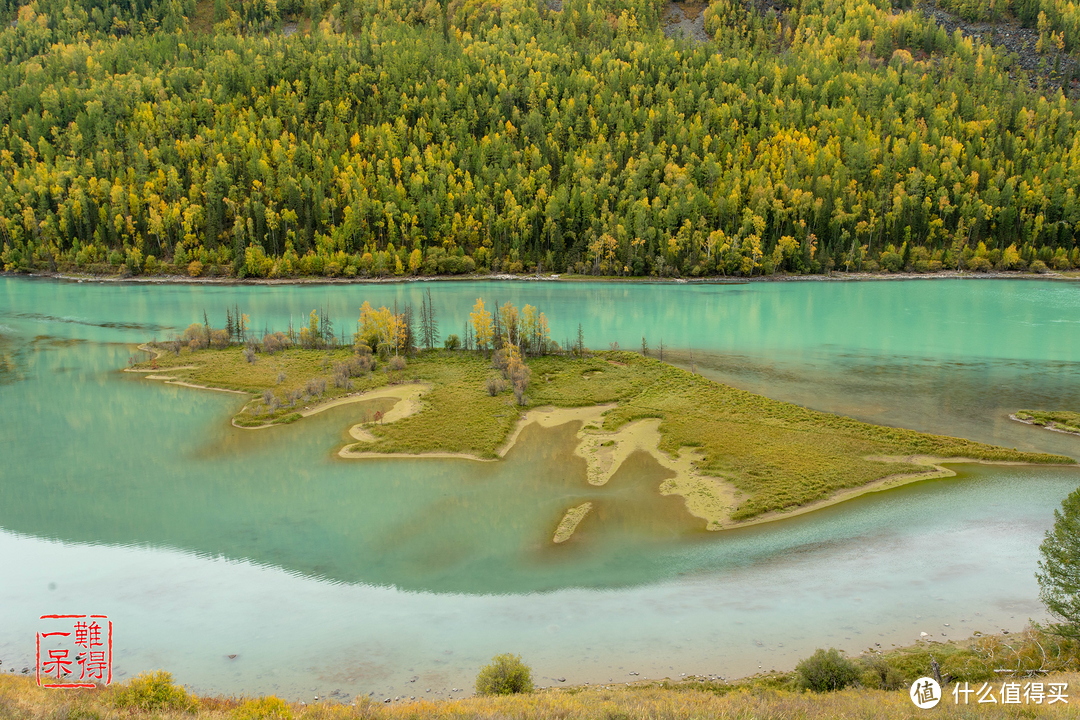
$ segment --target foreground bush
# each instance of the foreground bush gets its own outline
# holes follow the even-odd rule
[[[183,688],[174,684],[171,673],[164,671],[155,671],[141,674],[132,679],[126,686],[121,686],[114,695],[113,702],[118,707],[147,711],[166,710],[192,710],[195,706],[195,701]]]
[[[248,700],[241,705],[235,712],[235,720],[292,720],[293,716],[290,705],[283,700],[274,696],[269,696],[260,698]]]
[[[820,648],[810,657],[800,662],[796,667],[796,671],[799,687],[817,692],[827,692],[840,690],[856,683],[861,673],[856,664],[844,657],[833,647],[826,651]]]
[[[880,657],[872,657],[865,661],[861,681],[862,687],[884,690],[900,690],[908,684],[903,673],[884,658]]]
[[[476,693],[482,696],[507,695],[533,692],[533,683],[531,677],[531,669],[521,661],[520,657],[507,653],[496,656],[491,663],[481,668],[476,680]]]

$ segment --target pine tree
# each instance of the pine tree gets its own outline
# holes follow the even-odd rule
[[[404,348],[407,355],[413,354],[416,346],[416,339],[414,333],[414,312],[411,304],[406,304],[401,317],[403,323],[403,327],[401,331],[403,335]]]
[[[1055,523],[1047,533],[1040,547],[1042,558],[1038,563],[1039,571],[1036,575],[1040,588],[1040,597],[1051,614],[1061,622],[1051,624],[1050,629],[1057,634],[1069,637],[1080,637],[1080,489],[1076,489],[1063,501],[1061,510],[1055,510]]]
[[[436,346],[439,341],[439,332],[437,315],[433,305],[430,293],[430,289],[427,289],[426,294],[428,313],[428,317],[427,340],[429,348]]]
[[[431,350],[429,320],[426,297],[422,297],[422,302],[420,312],[420,329],[421,341],[425,349]]]

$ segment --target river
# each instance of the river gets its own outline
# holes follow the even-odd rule
[[[1034,576],[1038,545],[1062,498],[1080,483],[1080,471],[1066,468],[958,467],[961,475],[867,496],[806,516],[723,534],[706,533],[654,489],[662,470],[643,457],[625,469],[594,528],[566,547],[548,542],[563,509],[590,494],[568,428],[529,429],[503,463],[482,464],[458,459],[344,461],[335,456],[358,409],[343,406],[289,426],[254,433],[229,426],[237,396],[161,385],[120,372],[143,340],[170,337],[204,316],[223,326],[226,307],[240,307],[255,328],[301,325],[312,308],[327,308],[338,329],[351,334],[361,303],[413,305],[430,289],[444,335],[461,331],[475,299],[535,305],[547,314],[557,342],[582,332],[590,347],[665,348],[665,358],[739,387],[860,419],[1080,457],[1080,439],[1008,421],[1017,408],[1080,408],[1080,286],[1064,282],[989,280],[679,284],[492,282],[254,286],[82,283],[0,277],[0,605],[0,668],[31,666],[38,616],[49,613],[104,613],[114,622],[116,677],[161,667],[201,693],[268,693],[305,701],[317,694],[444,697],[468,691],[477,668],[497,652],[521,653],[541,684],[603,682],[698,673],[734,676],[789,666],[818,647],[835,646],[854,653],[872,645],[909,644],[924,631],[941,640],[1023,625],[1044,617]]]

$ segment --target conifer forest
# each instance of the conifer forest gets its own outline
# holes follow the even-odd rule
[[[664,34],[668,2],[633,0],[0,0],[0,237],[3,269],[76,271],[99,274],[289,278],[531,273],[688,278],[867,271],[1067,270],[1080,264],[1080,159],[1074,72],[1060,62],[1080,47],[1080,10],[1072,0],[948,0],[939,6],[958,16],[1025,26],[1039,31],[1040,73],[1028,72],[1006,47],[944,29],[908,0],[781,0],[774,4],[731,0],[674,7],[703,19],[705,39]]]

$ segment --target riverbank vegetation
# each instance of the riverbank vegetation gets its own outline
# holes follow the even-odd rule
[[[0,7],[0,261],[7,270],[57,269],[112,274],[244,277],[362,277],[547,272],[603,276],[748,276],[835,271],[1065,270],[1080,264],[1079,163],[1072,143],[1080,124],[1074,101],[1059,92],[1030,91],[1013,56],[973,39],[949,35],[917,11],[879,0],[803,0],[764,11],[760,3],[714,0],[705,12],[710,42],[696,44],[663,36],[661,0],[394,2],[379,5],[365,0],[161,0],[107,4],[85,0],[4,0]]]
[[[53,720],[60,718],[195,720],[323,720],[404,720],[412,718],[550,720],[570,717],[583,719],[640,718],[687,720],[694,718],[726,718],[744,720],[893,717],[915,716],[907,688],[916,678],[933,675],[933,661],[938,660],[944,682],[969,684],[973,692],[967,704],[954,702],[949,684],[934,715],[949,718],[1014,718],[1073,717],[1074,692],[1079,681],[1077,647],[1033,630],[1016,635],[976,637],[959,644],[927,643],[883,653],[871,652],[849,659],[837,655],[844,676],[854,680],[844,689],[828,692],[807,692],[800,689],[816,666],[803,662],[798,671],[768,673],[732,682],[711,676],[549,689],[500,697],[475,697],[457,700],[407,700],[385,703],[362,694],[353,701],[306,704],[268,697],[254,699],[193,696],[176,687],[166,672],[147,675],[107,688],[62,692],[37,687],[32,678],[0,673],[0,720]],[[1047,701],[1010,705],[1000,703],[1002,682],[1039,682],[1046,693],[1051,684],[1067,684],[1068,703]],[[984,683],[992,685],[997,704],[979,704],[977,693]]]
[[[619,350],[589,351],[581,335],[560,345],[545,336],[546,318],[532,307],[520,312],[509,302],[490,314],[479,298],[460,350],[415,348],[415,338],[428,335],[426,328],[413,331],[409,311],[375,310],[365,303],[352,343],[344,347],[316,310],[300,332],[266,332],[261,340],[228,345],[229,335],[206,324],[189,327],[184,337],[149,347],[155,358],[130,368],[156,380],[239,391],[249,398],[233,420],[237,426],[254,426],[295,421],[327,405],[366,400],[373,389],[402,386],[400,402],[412,405],[397,412],[395,422],[381,423],[386,406],[376,407],[352,433],[360,441],[342,453],[457,454],[482,459],[498,458],[529,411],[538,408],[598,408],[578,437],[592,436],[591,454],[619,457],[613,445],[655,435],[647,451],[669,458],[692,458],[666,490],[687,497],[689,511],[705,519],[712,529],[845,496],[884,482],[927,476],[942,457],[994,462],[1075,463],[1068,457],[1019,451],[961,439],[875,425],[812,410],[729,387],[638,353]],[[590,472],[589,482],[604,483],[611,472]],[[615,433],[639,422],[643,433]]]
[[[1080,435],[1080,413],[1065,411],[1054,411],[1050,412],[1044,411],[1020,410],[1013,415],[1014,419],[1027,423],[1041,426],[1051,429]]]

